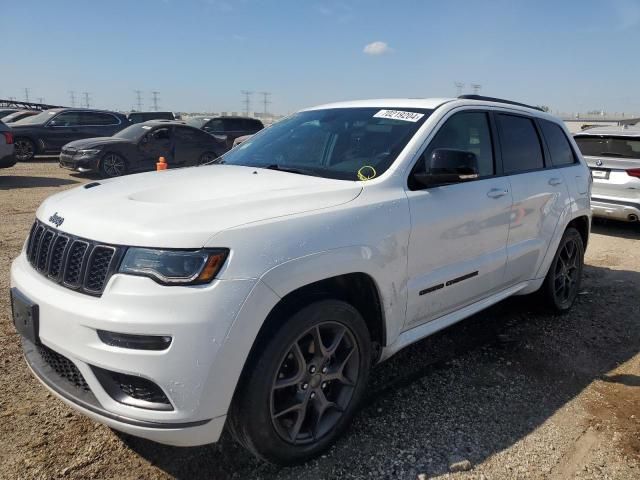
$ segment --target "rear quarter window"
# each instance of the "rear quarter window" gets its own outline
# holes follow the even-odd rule
[[[552,122],[545,120],[539,120],[540,125],[548,148],[550,153],[552,165],[555,166],[561,166],[574,164],[576,160],[573,150],[562,128],[558,125]]]

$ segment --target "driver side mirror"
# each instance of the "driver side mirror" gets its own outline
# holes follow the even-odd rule
[[[431,186],[463,182],[478,178],[478,161],[477,157],[474,153],[467,151],[451,149],[437,149],[432,152],[430,156],[424,159],[424,171],[414,173],[414,179],[423,186]]]

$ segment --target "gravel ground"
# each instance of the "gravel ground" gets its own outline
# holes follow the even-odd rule
[[[588,250],[582,292],[572,312],[562,317],[545,314],[530,297],[515,297],[410,347],[373,370],[367,400],[347,434],[322,458],[296,468],[278,468],[256,461],[226,436],[216,445],[194,448],[172,448],[118,434],[77,414],[49,394],[27,371],[10,317],[8,295],[10,262],[19,252],[40,202],[48,195],[88,180],[60,170],[55,162],[40,161],[0,171],[0,195],[3,221],[0,225],[0,341],[0,478],[221,478],[296,479],[300,478],[501,479],[531,478],[640,479],[640,245],[640,225],[595,223]]]

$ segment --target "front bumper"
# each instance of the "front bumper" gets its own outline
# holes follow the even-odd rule
[[[84,172],[97,171],[98,169],[99,158],[94,156],[85,156],[71,155],[63,151],[59,157],[59,166],[73,171]]]
[[[207,285],[195,287],[163,287],[147,278],[115,274],[109,281],[101,297],[94,297],[70,290],[52,282],[33,269],[23,253],[13,262],[11,270],[11,285],[39,307],[39,339],[44,346],[72,362],[87,383],[88,391],[82,392],[44,364],[42,357],[30,342],[24,341],[25,358],[37,378],[66,403],[90,417],[115,429],[163,443],[184,446],[217,442],[224,425],[228,402],[235,388],[236,378],[217,373],[220,368],[215,362],[238,312],[256,284],[256,280],[219,280]],[[109,392],[95,373],[95,368],[144,378],[156,384],[171,402],[172,410],[164,411],[136,407],[119,402]],[[138,335],[170,335],[173,339],[168,349],[162,351],[129,349],[107,345],[100,340],[97,330]]]
[[[591,199],[591,208],[594,216],[602,218],[607,218],[631,222],[638,221],[640,218],[640,202],[636,203],[627,199],[607,198],[593,196]]]

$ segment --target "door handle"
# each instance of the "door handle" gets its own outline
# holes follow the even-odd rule
[[[499,198],[508,194],[510,190],[506,189],[493,188],[487,192],[487,196],[491,198]]]
[[[549,185],[553,186],[557,186],[563,183],[563,180],[557,177],[552,177],[548,182]]]

